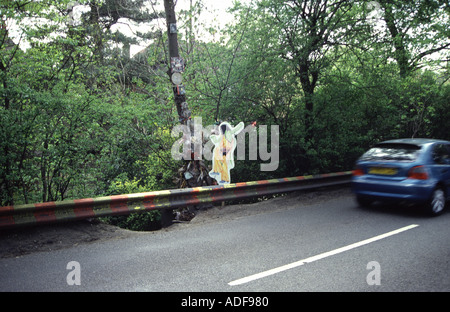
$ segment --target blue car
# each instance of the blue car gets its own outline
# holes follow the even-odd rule
[[[360,206],[369,206],[373,201],[396,202],[408,202],[423,205],[431,215],[438,215],[442,213],[450,196],[450,141],[426,139],[398,139],[381,142],[370,149],[357,160],[352,178],[352,189]]]

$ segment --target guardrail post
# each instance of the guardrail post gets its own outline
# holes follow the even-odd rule
[[[171,209],[160,209],[161,217],[161,224],[162,228],[168,227],[168,226],[172,225],[173,221],[173,210]]]

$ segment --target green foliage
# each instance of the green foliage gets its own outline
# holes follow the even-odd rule
[[[152,212],[133,213],[127,216],[125,220],[117,224],[118,226],[132,230],[137,231],[147,231],[156,230],[160,228],[160,224],[161,216],[159,211],[150,211]]]
[[[124,228],[136,231],[147,231],[159,229],[161,225],[161,213],[158,211],[146,211],[142,212],[131,213],[130,215],[102,217],[103,222]],[[109,187],[108,191],[110,195],[129,194],[149,191],[148,188],[141,184],[141,181],[136,179],[128,180],[125,173],[123,173],[114,180]]]

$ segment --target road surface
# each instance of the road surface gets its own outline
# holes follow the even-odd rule
[[[368,209],[359,209],[350,191],[344,190],[340,196],[304,203],[301,195],[289,199],[284,206],[282,200],[277,199],[275,209],[236,218],[217,218],[212,222],[194,223],[156,232],[138,233],[129,237],[96,242],[53,251],[33,253],[14,258],[0,259],[0,291],[126,291],[191,292],[294,292],[325,291],[329,292],[380,291],[450,291],[450,212],[434,218],[427,217],[415,208],[379,206]]]

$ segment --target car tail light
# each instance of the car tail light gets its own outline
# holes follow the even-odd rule
[[[424,166],[414,166],[416,167],[412,167],[408,172],[408,178],[413,179],[423,180],[427,180],[428,179],[428,175],[426,170]]]
[[[364,172],[362,168],[358,167],[357,167],[352,171],[352,175],[355,176],[360,176],[364,175]]]

